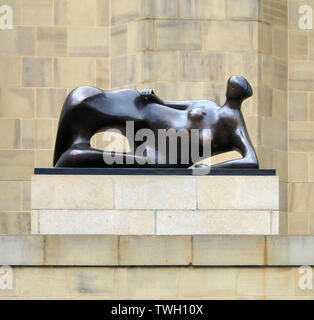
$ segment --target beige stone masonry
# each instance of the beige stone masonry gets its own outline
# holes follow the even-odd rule
[[[314,257],[313,253],[314,237],[310,236],[237,236],[216,235],[204,236],[134,236],[80,235],[27,235],[23,236],[7,235],[0,237],[0,265],[21,266],[19,265],[32,266],[36,265],[43,266],[169,266],[286,266],[298,266],[305,265],[314,266]]]
[[[49,175],[37,175],[32,177],[32,209],[113,209],[113,179],[109,176],[101,176]]]
[[[277,234],[279,233],[278,222],[278,212],[265,211],[241,210],[215,210],[207,211],[203,210],[191,211],[179,211],[157,211],[156,222],[156,233],[159,235],[178,235],[182,234],[189,235],[223,234],[264,235]],[[271,227],[274,223],[274,228]]]
[[[270,235],[279,233],[279,190],[278,177],[272,176],[153,176],[130,175],[110,176],[69,175],[33,175],[32,180],[32,234],[94,234],[137,235],[196,235],[217,234]]]
[[[32,216],[33,224],[36,225],[36,219],[38,224],[38,234],[81,234],[134,235],[151,235],[155,234],[155,215],[153,211],[144,211],[128,210],[124,211],[118,210],[112,211],[114,210],[38,210],[38,216]]]

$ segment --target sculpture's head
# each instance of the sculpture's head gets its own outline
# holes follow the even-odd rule
[[[250,84],[249,83],[244,77],[240,76],[233,76],[229,78],[227,85],[227,91],[226,93],[227,99],[234,100],[240,100],[242,101],[252,96],[253,95],[253,91]]]

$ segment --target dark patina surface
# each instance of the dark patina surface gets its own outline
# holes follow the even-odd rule
[[[165,101],[156,96],[152,89],[144,89],[139,92],[131,89],[111,91],[106,91],[92,87],[81,87],[74,90],[69,94],[65,102],[60,116],[53,163],[55,167],[99,168],[108,167],[160,168],[164,167],[181,168],[187,168],[198,162],[190,158],[189,163],[182,164],[180,160],[180,147],[178,138],[178,160],[176,164],[169,163],[167,154],[161,154],[157,152],[148,152],[155,155],[154,164],[140,164],[139,157],[132,152],[128,153],[115,153],[115,157],[123,158],[123,164],[115,164],[109,165],[105,162],[106,157],[112,157],[112,153],[92,148],[89,141],[95,133],[111,128],[116,128],[124,133],[126,121],[133,121],[135,133],[142,129],[150,129],[155,135],[157,139],[159,129],[173,129],[177,130],[184,129],[189,132],[193,129],[211,129],[211,137],[206,136],[200,137],[200,150],[203,158],[235,150],[241,154],[242,158],[228,161],[214,165],[213,168],[249,168],[253,169],[259,167],[257,157],[246,127],[241,111],[242,102],[253,94],[252,89],[247,80],[240,76],[233,76],[228,80],[226,94],[226,102],[222,107],[211,100]],[[212,151],[208,154],[202,154],[203,139],[210,139]],[[126,164],[126,160],[131,157],[135,158],[134,164]],[[159,164],[157,157],[164,157],[165,163]],[[130,145],[136,147],[140,144],[135,141],[130,141]],[[147,148],[155,148],[155,145],[148,145]]]

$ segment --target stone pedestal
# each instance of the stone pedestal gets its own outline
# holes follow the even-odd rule
[[[56,174],[35,174],[32,178],[32,234],[97,234],[120,235],[211,235],[215,234],[244,235],[275,235],[279,233],[279,181],[277,176],[267,175],[222,175],[212,174],[207,176],[177,175],[166,175],[161,172],[157,175],[125,174],[120,175],[102,174],[64,174],[59,170]]]

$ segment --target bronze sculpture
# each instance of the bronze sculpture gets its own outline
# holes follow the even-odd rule
[[[214,102],[207,100],[177,101],[164,101],[157,97],[152,89],[144,89],[139,92],[135,90],[128,89],[112,91],[106,91],[92,87],[81,87],[72,91],[66,99],[60,116],[53,163],[54,167],[183,167],[188,168],[194,164],[191,158],[184,164],[180,162],[180,147],[178,147],[178,162],[174,164],[169,162],[166,154],[160,155],[150,144],[147,149],[151,148],[150,157],[155,157],[151,163],[147,163],[147,154],[145,160],[133,153],[114,153],[115,157],[120,158],[124,164],[107,164],[106,157],[111,158],[113,153],[91,148],[90,139],[94,134],[107,128],[118,128],[123,132],[126,121],[133,121],[135,133],[144,128],[151,129],[157,138],[157,130],[174,128],[176,130],[184,129],[190,133],[192,129],[210,129],[212,134],[209,138],[205,136],[200,140],[200,146],[204,143],[203,139],[210,139],[211,145],[211,155],[236,150],[240,152],[243,158],[228,161],[214,165],[213,168],[259,168],[258,160],[253,146],[249,137],[241,111],[242,102],[253,95],[252,88],[246,79],[240,76],[233,76],[228,80],[226,95],[227,99],[223,106],[219,106]],[[158,158],[164,157],[164,163],[159,163]],[[135,147],[137,142],[131,141]]]

